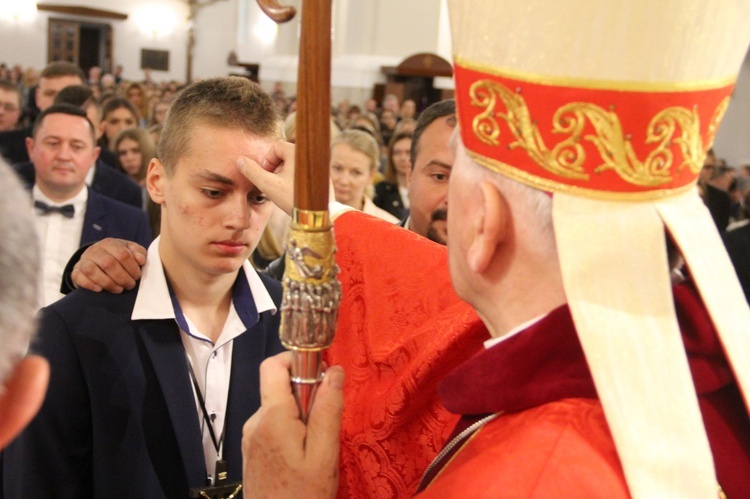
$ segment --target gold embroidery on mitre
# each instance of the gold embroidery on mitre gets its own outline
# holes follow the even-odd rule
[[[631,146],[630,135],[625,134],[617,114],[592,103],[576,102],[559,107],[553,116],[552,133],[568,136],[551,148],[547,147],[523,97],[500,83],[489,80],[479,80],[472,84],[469,91],[472,106],[484,109],[472,121],[473,132],[480,141],[491,146],[499,146],[500,127],[497,118],[504,120],[516,140],[508,144],[509,149],[522,148],[535,163],[551,173],[565,178],[585,181],[590,179],[583,166],[587,158],[581,139],[591,142],[598,151],[602,163],[594,168],[594,174],[613,169],[624,181],[638,186],[653,187],[669,183],[674,179],[671,173],[674,162],[673,145],[680,146],[683,159],[677,170],[687,166],[694,175],[700,171],[705,153],[701,138],[699,117],[695,111],[675,106],[660,111],[650,122],[647,128],[646,144],[658,144],[642,162]],[[709,126],[708,134],[711,142],[728,103],[728,96],[719,105]],[[582,135],[587,122],[593,126],[595,133]],[[497,108],[499,100],[505,105],[505,112]]]
[[[470,87],[471,104],[476,107],[483,107],[484,111],[475,117],[472,124],[473,130],[479,140],[488,145],[499,146],[500,129],[496,117],[503,119],[517,140],[508,145],[509,149],[520,147],[524,149],[535,162],[552,173],[572,179],[586,180],[590,177],[583,171],[582,164],[585,159],[583,148],[576,139],[579,135],[572,133],[571,137],[559,143],[551,151],[546,147],[536,124],[532,122],[529,110],[523,98],[503,85],[487,80],[479,80]],[[498,98],[505,104],[506,113],[495,111]],[[571,123],[571,127],[563,126],[562,134],[570,129],[582,128],[583,124],[577,127]]]

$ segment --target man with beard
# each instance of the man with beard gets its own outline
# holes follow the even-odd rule
[[[449,99],[434,104],[426,109],[420,116],[414,132],[411,150],[412,169],[408,177],[408,194],[410,205],[410,214],[400,225],[444,246],[447,242],[447,202],[448,186],[452,165],[452,159],[449,143],[450,137],[456,125],[455,100]]]

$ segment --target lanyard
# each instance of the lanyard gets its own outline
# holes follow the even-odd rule
[[[213,426],[212,419],[209,415],[205,405],[204,399],[191,363],[188,358],[188,365],[191,378],[204,418],[205,423],[208,427],[209,433],[217,453],[217,457],[221,455],[220,450],[223,443],[226,424],[226,420],[223,426],[219,439],[217,439]]]

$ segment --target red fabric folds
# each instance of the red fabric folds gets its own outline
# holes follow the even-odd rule
[[[337,332],[333,344],[325,354],[326,363],[342,365],[346,371],[345,408],[343,419],[339,497],[411,497],[423,472],[442,447],[458,418],[442,407],[437,392],[437,384],[448,372],[479,350],[490,335],[472,309],[455,295],[449,277],[446,248],[406,230],[357,212],[340,215],[334,226],[343,293]]]

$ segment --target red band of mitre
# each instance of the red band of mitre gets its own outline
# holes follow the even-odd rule
[[[533,187],[551,192],[562,191],[590,197],[631,200],[663,198],[683,191],[694,185],[729,101],[735,79],[691,84],[637,84],[595,81],[552,80],[537,76],[511,74],[456,61],[455,72],[457,107],[463,142],[472,158],[485,166]]]

